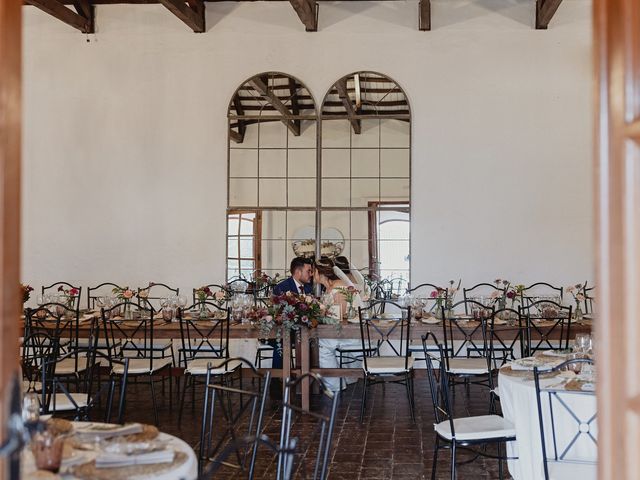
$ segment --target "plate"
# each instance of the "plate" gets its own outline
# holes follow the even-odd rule
[[[493,322],[495,326],[496,325],[506,325],[508,322],[502,319],[495,318]]]
[[[441,320],[434,317],[429,317],[421,319],[422,323],[432,325],[441,323]]]
[[[347,319],[347,323],[354,324],[359,324],[360,322],[358,318],[350,318],[352,319]]]

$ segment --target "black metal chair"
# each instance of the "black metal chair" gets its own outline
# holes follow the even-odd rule
[[[206,287],[210,289],[214,294],[219,291],[223,291],[228,298],[228,289],[226,286],[219,284],[209,284],[201,287],[202,288]],[[196,292],[198,289],[193,287],[192,292],[192,304],[194,304],[198,301]],[[207,301],[215,301],[212,299],[207,299]],[[226,306],[227,301],[225,299],[224,305]],[[215,302],[221,306],[223,306],[219,302]]]
[[[502,455],[504,443],[516,440],[515,427],[499,415],[492,415],[461,417],[454,417],[451,402],[449,397],[450,389],[444,352],[434,335],[430,334],[422,337],[427,368],[427,373],[431,396],[435,421],[434,427],[436,436],[435,441],[431,480],[436,480],[436,473],[438,454],[441,449],[451,449],[451,479],[455,480],[457,476],[456,466],[457,451],[461,448],[472,451],[475,455],[474,459],[480,456],[498,459],[499,465],[499,478],[504,479],[503,462],[506,458]],[[489,444],[498,444],[498,455],[488,454],[485,448],[477,449],[473,447],[483,447]],[[437,376],[435,372],[434,361],[438,361]],[[432,341],[432,345],[428,349],[427,341]]]
[[[525,307],[529,304],[537,302],[544,299],[553,301],[556,303],[562,304],[564,291],[563,287],[556,287],[546,282],[536,282],[522,289],[520,293],[521,299],[521,306]]]
[[[124,288],[119,285],[111,282],[105,282],[93,287],[87,287],[87,310],[94,310],[96,307],[96,302],[99,297],[113,296],[113,289],[121,290]]]
[[[101,309],[102,322],[107,345],[110,376],[122,377],[125,373],[122,363],[126,357],[129,357],[128,376],[133,377],[136,381],[140,379],[145,380],[150,385],[155,423],[159,424],[158,408],[155,389],[154,378],[162,375],[163,380],[173,366],[173,358],[157,358],[154,354],[154,310],[138,305],[138,318],[127,320],[116,317],[115,313],[125,307],[123,302],[108,309]],[[169,403],[171,408],[172,392],[172,382],[169,381]]]
[[[330,390],[320,375],[308,373],[293,379],[287,379],[285,386],[280,442],[280,450],[284,451],[292,445],[294,438],[298,439],[301,455],[296,455],[294,460],[293,456],[279,455],[278,460],[278,478],[286,478],[287,472],[293,472],[297,478],[308,478],[312,480],[325,480],[328,476],[336,414],[339,397],[339,393]],[[293,399],[297,387],[305,379],[310,380],[310,387],[318,385],[324,402],[322,407],[324,411],[306,410],[294,404]],[[311,457],[314,452],[316,457],[311,465],[306,462],[306,458]],[[297,468],[291,464],[295,461]]]
[[[393,301],[372,302],[367,308],[359,308],[359,319],[361,339],[361,356],[363,371],[363,388],[360,418],[360,422],[363,422],[368,387],[380,383],[396,383],[405,385],[412,419],[415,423],[414,392],[413,380],[414,376],[414,360],[409,349],[411,337],[411,306],[405,308]],[[390,307],[396,309],[399,318],[392,319],[386,318],[384,323],[378,323],[380,319],[374,318],[374,312],[379,311],[379,303],[386,303],[384,310]],[[388,347],[392,354],[386,355],[381,355],[382,346]],[[399,337],[398,348],[391,341],[392,336]]]
[[[198,480],[212,480],[220,478],[218,471],[227,463],[226,459],[240,450],[256,447],[272,451],[278,458],[282,457],[288,468],[283,471],[278,470],[276,474],[276,480],[291,480],[293,477],[292,471],[294,466],[295,456],[298,442],[297,438],[293,438],[286,448],[282,448],[264,434],[258,437],[245,437],[229,444],[217,458],[219,461],[212,463],[198,476]],[[251,476],[247,480],[251,480],[255,477]]]
[[[487,339],[487,325],[494,318],[494,309],[472,300],[462,300],[452,305],[452,312],[461,310],[470,314],[456,314],[442,321],[443,343],[443,351],[445,363],[445,370],[448,374],[453,385],[462,382],[466,384],[477,384],[490,388],[489,378],[492,372]],[[446,317],[445,307],[443,305],[441,316]],[[456,344],[456,337],[462,339]]]
[[[595,480],[597,476],[597,463],[589,459],[596,457],[597,440],[594,434],[596,424],[597,410],[595,391],[570,390],[560,386],[542,386],[540,380],[540,371],[534,367],[534,377],[543,461],[544,480],[575,478],[583,480]],[[589,359],[572,359],[541,373],[557,372],[576,365],[593,366],[593,361]],[[578,411],[573,401],[581,396],[592,396],[592,409],[582,401]],[[591,449],[593,454],[586,457],[583,453]],[[573,429],[569,430],[568,424],[573,424]],[[567,422],[557,423],[562,419]]]
[[[446,303],[446,293],[447,291],[445,287],[440,287],[431,283],[422,283],[415,287],[407,289],[407,294],[411,296],[412,300],[412,312],[415,320],[417,321],[426,316],[440,314],[437,307],[439,293],[443,292],[445,298],[438,301]],[[421,359],[422,351],[422,343],[411,343],[409,348],[413,355],[417,360]]]
[[[584,301],[584,305],[585,311],[583,312],[587,315],[593,315],[593,303],[595,295],[595,286],[587,287],[587,282],[585,281],[583,288],[583,292],[585,297]]]
[[[530,356],[539,351],[561,349],[568,349],[571,334],[572,312],[572,306],[564,306],[552,301],[544,300],[540,300],[519,308],[520,314],[527,326],[527,342],[526,356]],[[557,334],[557,340],[551,337]]]
[[[163,300],[170,296],[179,296],[179,288],[175,288],[163,283],[153,282],[149,282],[148,286],[143,288],[138,288],[137,294],[139,303],[144,307],[149,309],[153,309],[155,313],[159,313],[162,308],[161,304]]]
[[[473,301],[477,303],[483,303],[479,301],[481,296],[489,296],[487,297],[495,296],[496,298],[505,296],[507,287],[505,286],[501,287],[495,284],[485,282],[477,284],[470,288],[463,288],[463,297],[464,301]],[[472,313],[465,309],[465,314],[469,314]]]
[[[68,297],[66,304],[69,308],[74,309],[74,308],[79,310],[80,308],[82,292],[82,287],[73,285],[67,282],[59,281],[61,282],[56,282],[48,286],[42,286],[41,291],[42,295],[48,294],[51,295],[64,295],[60,292],[69,291],[74,289],[78,292],[77,296],[72,297]]]
[[[181,393],[181,397],[179,418],[182,418],[187,388],[192,388],[192,405],[195,405],[195,390],[199,380],[204,381],[207,375],[213,372],[215,376],[225,377],[234,373],[240,373],[241,362],[226,362],[229,357],[229,319],[230,311],[211,302],[198,302],[190,307],[178,310],[178,317],[181,335],[181,346],[179,352],[179,364],[184,370],[184,383]],[[208,310],[210,317],[202,319],[197,316],[202,305]],[[215,367],[214,371],[209,367]],[[224,364],[224,368],[219,366]]]
[[[199,451],[199,467],[202,472],[208,460],[216,467],[210,467],[209,472],[213,469],[217,470],[222,465],[233,468],[246,474],[248,478],[253,478],[260,440],[262,436],[264,413],[271,377],[269,372],[261,375],[248,360],[239,357],[225,359],[221,362],[209,362],[206,367],[204,400],[201,424]],[[221,370],[231,372],[247,368],[256,376],[261,379],[257,389],[247,390],[241,385],[237,387],[224,376],[219,375]],[[237,442],[253,437],[253,442],[240,445]],[[236,461],[232,463],[227,460],[233,453]],[[223,379],[221,383],[214,383],[214,379]],[[231,447],[231,451],[226,450]]]

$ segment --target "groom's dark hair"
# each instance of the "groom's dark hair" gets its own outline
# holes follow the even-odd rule
[[[302,268],[307,264],[312,265],[312,260],[307,258],[301,257],[296,257],[291,261],[290,268],[290,273],[293,274],[297,269]]]

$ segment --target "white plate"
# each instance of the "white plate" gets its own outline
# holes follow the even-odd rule
[[[352,319],[347,319],[347,322],[351,324],[359,324],[360,322],[358,318],[350,318]]]
[[[421,319],[422,323],[432,325],[441,323],[441,320],[434,317],[429,317]]]
[[[496,325],[506,325],[508,322],[502,319],[495,318],[493,322],[495,326]]]

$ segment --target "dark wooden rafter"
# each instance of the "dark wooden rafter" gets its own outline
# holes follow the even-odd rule
[[[230,127],[230,136],[233,141],[237,143],[243,143],[246,130],[246,121],[239,119],[237,121],[237,132]],[[245,113],[240,97],[236,94],[233,99],[234,107],[238,116],[244,115]]]
[[[361,123],[360,119],[356,118],[357,112],[348,94],[347,89],[346,82],[346,78],[343,78],[336,83],[336,89],[344,107],[352,127],[355,134],[361,134]]]
[[[163,5],[184,23],[196,33],[201,33],[205,32],[205,13],[204,0],[190,0],[186,1],[182,0],[159,0],[162,5]]]
[[[316,0],[290,0],[290,2],[300,19],[304,25],[307,32],[313,32],[317,31],[318,21],[318,10],[319,8]]]
[[[297,94],[297,86],[296,82],[293,78],[289,78],[288,83],[290,96],[289,98],[291,106],[291,111],[294,116],[300,115],[300,108],[298,99]],[[299,131],[301,127],[301,123],[300,119],[295,119],[294,122],[297,126]]]
[[[282,116],[281,120],[295,136],[300,136],[300,123],[291,119],[292,113],[272,91],[268,87],[268,81],[263,77],[254,77],[249,82],[253,88],[279,112]]]
[[[430,0],[419,0],[419,31],[431,31],[431,5]]]
[[[76,10],[74,11],[66,6],[61,2],[57,0],[25,0],[27,4],[34,6],[63,22],[75,28],[83,33],[95,33],[95,18],[94,7],[89,2],[89,0],[74,0],[73,4]]]
[[[547,29],[550,22],[556,12],[558,8],[562,2],[562,0],[536,0],[536,22],[535,29]]]

